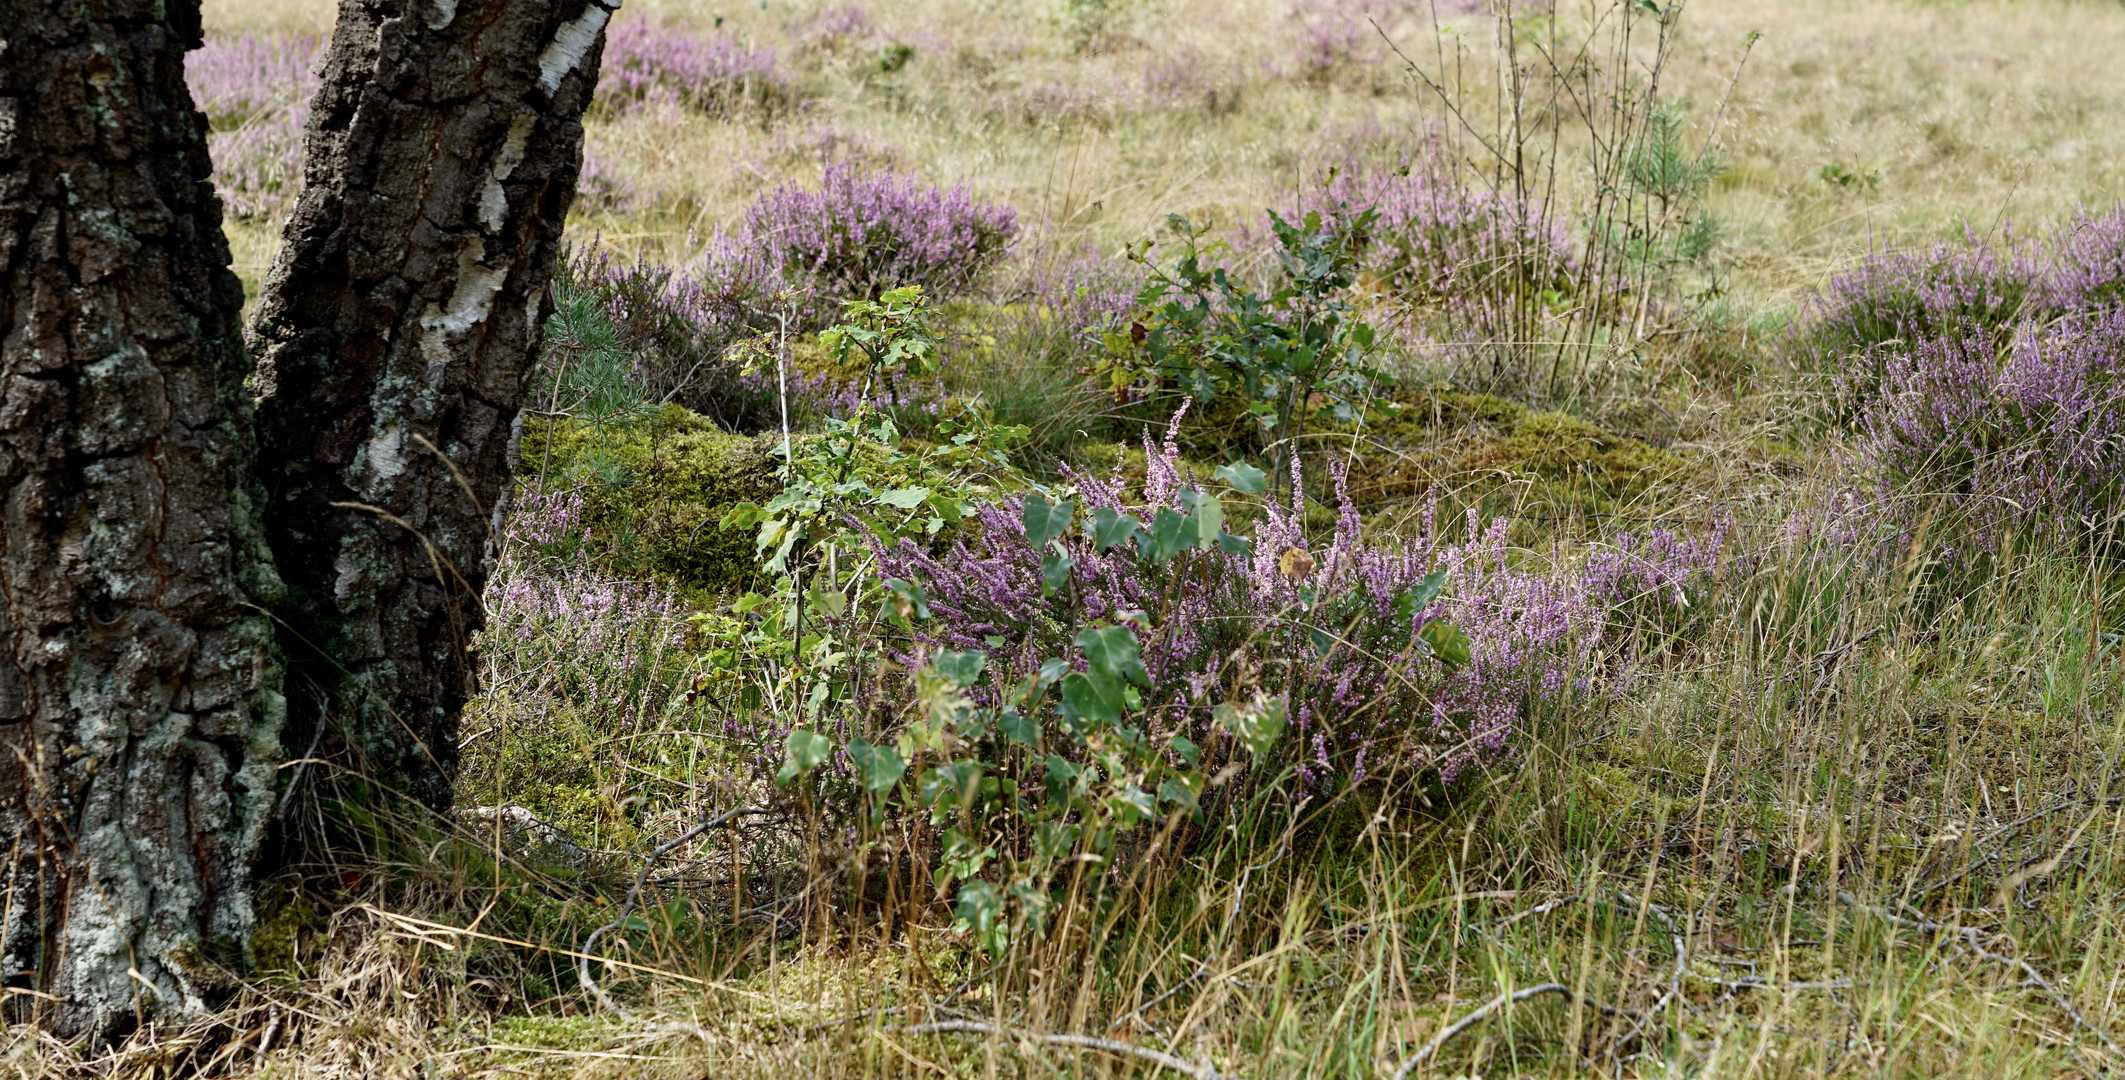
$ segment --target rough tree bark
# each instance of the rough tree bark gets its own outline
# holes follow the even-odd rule
[[[183,52],[200,44],[199,0],[0,0],[0,496],[0,843],[8,846],[0,957],[8,984],[36,992],[8,996],[13,1019],[28,1013],[65,1035],[113,1040],[144,1015],[209,1007],[219,985],[210,960],[241,952],[254,927],[249,870],[271,810],[281,717],[264,610],[276,589],[254,513],[251,436],[240,325],[241,296],[209,178],[206,127],[183,82]]]
[[[617,0],[343,0],[306,134],[305,182],[252,329],[260,360],[259,434],[268,536],[289,589],[283,638],[290,664],[288,746],[303,754],[320,734],[327,755],[346,754],[374,778],[439,810],[448,806],[457,762],[456,721],[474,686],[466,651],[514,463],[515,422],[550,302],[546,290],[581,163],[581,114],[594,87],[605,24]]]

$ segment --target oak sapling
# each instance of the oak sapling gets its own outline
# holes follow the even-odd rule
[[[1236,272],[1210,259],[1216,247],[1202,243],[1205,232],[1177,214],[1167,219],[1181,249],[1168,268],[1152,261],[1148,240],[1128,253],[1149,275],[1128,320],[1102,336],[1106,355],[1097,369],[1119,399],[1142,387],[1179,389],[1200,403],[1234,393],[1244,400],[1270,451],[1272,481],[1281,484],[1309,413],[1328,412],[1345,421],[1356,419],[1375,377],[1367,362],[1376,337],[1371,325],[1357,317],[1352,293],[1365,238],[1379,218],[1376,210],[1341,207],[1326,215],[1312,210],[1295,226],[1272,211],[1269,216],[1276,239],[1277,276],[1265,293],[1242,284]]]

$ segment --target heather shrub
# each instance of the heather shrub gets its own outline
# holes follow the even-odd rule
[[[2125,307],[2125,207],[2118,207],[2101,216],[2082,212],[2052,234],[2042,297],[2045,306],[2052,311],[2093,314]]]
[[[786,279],[806,285],[825,299],[873,299],[893,288],[912,285],[941,300],[966,291],[1008,252],[1019,228],[1015,213],[1007,207],[977,203],[964,188],[941,190],[883,173],[868,173],[840,163],[828,165],[818,191],[784,185],[759,198],[747,211],[740,240]]]
[[[973,535],[937,552],[906,542],[877,549],[879,574],[921,584],[931,617],[910,631],[908,657],[945,650],[982,651],[997,688],[1033,675],[1087,624],[1142,618],[1140,709],[1154,743],[1180,734],[1205,747],[1218,746],[1216,707],[1259,692],[1285,709],[1294,738],[1278,747],[1268,777],[1288,768],[1302,790],[1331,795],[1376,774],[1432,770],[1449,779],[1467,767],[1501,761],[1534,700],[1565,693],[1570,646],[1587,610],[1574,585],[1510,566],[1503,520],[1482,529],[1471,519],[1466,543],[1448,543],[1435,523],[1386,545],[1364,542],[1356,509],[1338,482],[1341,510],[1329,543],[1310,550],[1296,476],[1289,505],[1266,504],[1249,544],[1207,548],[1162,562],[1114,540],[1181,526],[1206,503],[1179,472],[1173,429],[1163,448],[1147,446],[1152,470],[1140,502],[1127,496],[1117,479],[1073,476],[1074,526],[1052,539],[1029,545],[1025,523],[1034,495],[982,509]]]
[[[1380,286],[1406,302],[1427,306],[1493,303],[1508,290],[1559,291],[1569,288],[1579,269],[1570,238],[1538,205],[1517,205],[1509,197],[1471,188],[1454,175],[1444,159],[1434,152],[1386,170],[1353,163],[1330,174],[1303,193],[1297,207],[1299,213],[1371,209],[1377,215],[1363,237],[1362,266]]]
[[[2113,310],[2026,328],[2003,346],[1983,327],[1968,324],[1920,340],[1881,359],[1878,392],[1868,398],[1855,419],[1863,461],[1889,484],[1946,494],[1994,526],[2017,520],[2022,528],[2040,535],[2053,529],[2114,537],[2125,500],[2125,314]]]
[[[672,713],[690,705],[688,676],[695,665],[687,606],[676,594],[655,585],[614,577],[585,563],[583,546],[594,534],[585,514],[596,514],[580,490],[528,488],[517,492],[483,601],[486,621],[476,640],[488,694],[469,716],[463,787],[471,801],[521,806],[574,841],[596,848],[635,842],[636,828],[598,766],[617,738],[667,727]]]
[[[231,129],[276,113],[305,109],[319,82],[311,70],[326,42],[311,34],[245,35],[239,37],[211,36],[200,48],[186,54],[186,79],[196,104],[216,130]]]
[[[1300,193],[1294,211],[1332,216],[1370,212],[1370,224],[1355,236],[1357,293],[1371,301],[1371,314],[1403,348],[1435,355],[1455,368],[1485,372],[1486,386],[1516,389],[1533,374],[1527,342],[1539,334],[1529,326],[1586,284],[1582,266],[1569,235],[1540,203],[1470,186],[1436,147],[1387,169],[1354,161],[1325,175]]]
[[[239,37],[210,36],[202,48],[186,54],[186,76],[196,104],[210,119],[209,150],[214,168],[214,181],[228,213],[238,218],[270,216],[286,209],[300,189],[302,177],[302,135],[310,99],[319,84],[310,69],[323,48],[323,40],[308,34],[246,35]]]
[[[821,9],[793,30],[794,35],[808,51],[836,52],[862,45],[871,39],[875,31],[866,9],[859,4],[845,4]]]
[[[1712,593],[1725,579],[1730,555],[1728,529],[1722,522],[1699,535],[1655,528],[1644,534],[1624,533],[1589,554],[1579,573],[1586,600],[1604,613],[1603,642],[1639,655],[1695,636],[1713,623]]]
[[[1374,22],[1391,31],[1398,29],[1398,24],[1428,8],[1418,0],[1315,0],[1290,4],[1286,11],[1287,20],[1296,25],[1292,41],[1299,76],[1316,81],[1326,81],[1346,69],[1379,61],[1386,51]],[[1442,14],[1460,14],[1476,5],[1466,0],[1450,0],[1437,6]]]
[[[1835,278],[1815,301],[1815,310],[1805,323],[1799,341],[1804,362],[1816,370],[1848,372],[1847,389],[1856,396],[1849,404],[1856,408],[1872,390],[1888,355],[1926,340],[1973,330],[2002,345],[2020,319],[2034,313],[2032,302],[2042,294],[2040,267],[2031,255],[1972,237],[1963,245],[1939,243],[1925,249],[1888,249],[1871,255],[1850,272]]]
[[[1899,490],[1941,493],[1972,511],[1988,531],[2016,516],[2033,532],[2114,533],[2121,508],[2118,477],[2125,462],[2125,391],[2118,374],[2125,324],[2117,303],[2125,285],[2125,213],[2080,216],[2038,246],[2005,239],[1876,254],[1829,286],[1800,337],[1820,363],[1838,366],[1842,405],[1859,438],[1858,459],[1871,478]]]
[[[607,111],[619,111],[651,103],[672,103],[720,117],[750,110],[776,110],[788,107],[796,95],[791,81],[777,66],[773,48],[749,48],[727,33],[695,34],[665,21],[639,19],[616,21],[607,32],[596,102]]]

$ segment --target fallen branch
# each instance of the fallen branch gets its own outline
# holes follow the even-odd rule
[[[954,1033],[988,1035],[1044,1044],[1090,1049],[1136,1059],[1200,1080],[1239,1080],[1233,1075],[1222,1073],[1208,1062],[1197,1064],[1171,1054],[1119,1040],[1075,1034],[1034,1034],[976,1021],[954,1020],[906,1026],[895,1030],[907,1035],[929,1035]]]

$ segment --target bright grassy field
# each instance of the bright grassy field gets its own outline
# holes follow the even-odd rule
[[[2010,544],[1990,575],[1947,596],[1923,515],[1904,553],[1880,566],[1826,552],[1776,554],[1778,535],[1848,492],[1848,437],[1822,419],[1823,382],[1789,363],[1782,336],[1814,291],[1865,252],[1892,243],[2038,233],[2125,190],[2125,7],[2104,3],[1692,2],[1661,77],[1693,147],[1710,143],[1729,165],[1703,197],[1719,236],[1684,336],[1614,358],[1612,377],[1561,407],[1611,429],[1651,430],[1694,463],[1611,511],[1674,520],[1723,518],[1763,554],[1699,601],[1703,633],[1648,664],[1628,690],[1532,726],[1512,763],[1443,803],[1407,784],[1251,848],[1219,848],[1134,896],[1107,936],[1061,933],[990,968],[942,915],[902,936],[758,937],[736,945],[644,934],[604,977],[628,1009],[598,1009],[570,982],[567,951],[612,903],[608,886],[515,877],[430,853],[350,907],[283,918],[316,939],[294,973],[244,990],[213,1045],[214,1070],[288,1077],[1147,1076],[1165,1069],[1144,1054],[1044,1038],[1073,1034],[1167,1054],[1201,1076],[1975,1077],[2109,1075],[2125,1067],[2125,805],[2125,660],[2117,643],[2125,580],[2071,543]],[[1272,0],[958,0],[869,8],[870,33],[817,47],[815,4],[642,0],[619,19],[666,18],[776,48],[801,104],[735,120],[650,108],[593,121],[588,149],[618,196],[579,213],[570,231],[623,254],[675,261],[779,182],[813,182],[829,158],[919,174],[1018,210],[1031,252],[1116,251],[1177,213],[1237,233],[1329,165],[1393,155],[1454,120],[1365,35],[1336,63],[1308,68],[1304,5]],[[1497,131],[1492,20],[1378,3],[1369,7],[1403,51],[1435,73],[1457,69],[1470,128]],[[485,739],[542,739],[598,762],[606,803],[665,798],[634,750],[600,741],[594,715],[554,719],[497,696],[476,719]],[[327,32],[332,6],[307,0],[208,0],[209,34]],[[16,1037],[0,1063],[25,1078],[69,1068],[147,1077],[192,1044],[170,1034],[130,1057],[72,1066],[60,1049]],[[1532,514],[1513,542],[1562,559],[1622,527],[1601,517]],[[255,290],[278,237],[270,217],[231,222],[238,269]],[[474,753],[465,803],[526,802],[525,777]],[[1559,125],[1555,201],[1586,198],[1581,130]],[[1483,489],[1490,507],[1567,505],[1509,479]],[[896,40],[915,47],[904,68],[880,71],[880,50]],[[977,1031],[919,1027],[972,1016]]]

